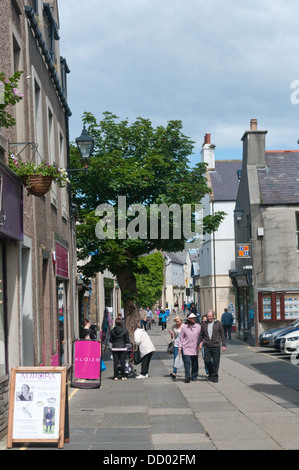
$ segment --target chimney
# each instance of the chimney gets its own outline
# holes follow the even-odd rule
[[[204,144],[210,144],[211,142],[211,135],[210,133],[206,133],[205,136],[204,140]]]
[[[246,131],[243,136],[241,140],[243,141],[243,165],[253,165],[261,167],[265,167],[265,141],[266,135],[268,131],[264,130],[257,130],[257,119],[251,119],[250,124],[250,130]]]
[[[201,152],[201,161],[208,164],[207,170],[214,170],[215,168],[215,145],[211,145],[211,135],[210,133],[206,133],[204,139],[204,141]]]
[[[250,130],[257,130],[257,119],[251,119],[250,124]]]

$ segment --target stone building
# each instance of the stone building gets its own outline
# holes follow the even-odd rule
[[[250,130],[245,132],[243,138],[243,157],[242,174],[235,209],[236,267],[230,273],[237,295],[237,321],[240,331],[244,330],[244,338],[254,344],[258,344],[258,336],[262,331],[272,328],[287,325],[299,316],[299,191],[298,179],[299,165],[299,152],[286,150],[276,151],[266,150],[266,130],[258,130],[256,120],[251,120]]]
[[[235,267],[234,213],[235,203],[239,185],[238,172],[242,167],[242,160],[215,160],[215,145],[211,144],[211,134],[206,134],[201,153],[202,162],[207,163],[207,176],[212,192],[204,197],[203,202],[203,216],[212,215],[220,210],[227,214],[219,227],[217,231],[211,234],[205,234],[203,243],[200,252],[200,310],[202,315],[211,309],[215,311],[216,316],[220,319],[225,307],[228,308],[234,315],[234,295],[233,288],[229,274],[229,270]]]
[[[67,101],[66,77],[69,70],[65,59],[60,56],[59,44],[60,30],[57,0],[6,0],[0,2],[0,71],[10,78],[16,71],[23,71],[18,90],[25,96],[11,111],[16,119],[16,125],[9,128],[0,127],[0,325],[0,435],[5,431],[7,416],[7,397],[10,369],[18,366],[71,365],[71,345],[78,325],[76,281],[76,245],[74,220],[68,188],[59,188],[55,183],[47,194],[39,197],[28,195],[20,180],[8,167],[8,156],[12,154],[19,160],[25,161],[55,163],[61,168],[68,168],[68,126],[71,113]]]

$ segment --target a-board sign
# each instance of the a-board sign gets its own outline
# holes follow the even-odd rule
[[[73,344],[73,361],[74,367],[72,373],[72,377],[71,386],[78,388],[100,388],[101,384],[101,342],[96,340],[75,340]],[[78,381],[77,379],[89,380],[87,383]],[[97,382],[89,382],[94,379]]]
[[[67,405],[66,367],[19,367],[11,369],[11,377],[9,401],[8,433],[7,436],[7,448],[11,448],[14,442],[17,443],[35,442],[42,443],[53,443],[57,442],[59,449],[63,447],[65,439],[65,417]]]

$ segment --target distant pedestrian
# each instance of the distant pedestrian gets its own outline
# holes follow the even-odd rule
[[[97,338],[97,334],[95,329],[96,328],[91,325],[89,320],[86,317],[81,324],[80,333],[80,339],[86,339],[84,340],[91,339],[95,339]]]
[[[234,319],[233,315],[230,312],[229,313],[227,308],[225,308],[221,318],[221,322],[224,330],[225,338],[226,340],[228,335],[229,340],[231,340],[231,334],[232,326]]]
[[[182,327],[179,338],[179,349],[178,354],[182,353],[182,357],[184,365],[185,373],[185,382],[189,383],[191,379],[192,381],[196,381],[198,376],[198,349],[199,337],[201,329],[201,326],[195,322],[197,316],[192,313],[188,315],[186,323]]]
[[[169,331],[170,334],[174,344],[173,368],[173,372],[170,375],[174,381],[176,379],[177,369],[174,365],[175,360],[178,354],[179,348],[179,338],[183,324],[183,323],[182,319],[178,316],[174,318],[174,322],[175,322],[171,329]]]
[[[160,310],[159,319],[159,323],[162,327],[162,331],[164,331],[166,330],[167,322],[167,318],[168,314],[166,313],[164,309],[162,309]]]
[[[147,316],[146,312],[142,307],[139,312],[139,315],[141,328],[145,328],[143,329],[147,330]]]
[[[220,360],[221,342],[222,344],[222,351],[226,351],[226,345],[224,333],[222,325],[220,321],[216,320],[214,316],[214,313],[211,309],[207,314],[207,322],[202,322],[201,326],[201,330],[198,343],[200,351],[202,348],[202,342],[204,346],[204,356],[205,364],[208,370],[208,379],[214,382],[218,382],[218,375]]]
[[[129,334],[127,330],[123,326],[123,320],[118,318],[115,321],[115,327],[111,331],[110,338],[110,342],[113,344],[111,349],[113,357],[114,363],[114,380],[118,380],[118,368],[120,363],[121,368],[120,373],[121,371],[122,380],[126,380],[125,367],[125,363],[127,348],[127,346],[130,342]]]
[[[156,349],[155,348],[148,334],[145,330],[140,328],[136,328],[134,332],[134,340],[135,344],[139,346],[140,353],[141,357],[141,373],[135,379],[143,379],[148,377],[149,367],[152,356]]]
[[[147,323],[147,328],[148,330],[151,329],[151,326],[153,318],[153,314],[150,308],[148,306],[147,308],[147,321],[146,319]]]

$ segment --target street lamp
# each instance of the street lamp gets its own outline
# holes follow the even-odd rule
[[[90,136],[84,124],[84,127],[82,133],[80,137],[76,138],[76,143],[80,152],[81,156],[83,159],[87,159],[91,156],[94,146],[94,138]]]
[[[234,212],[234,214],[239,225],[243,217],[244,213],[244,209],[240,207],[239,203],[237,202]]]
[[[94,148],[94,137],[90,136],[84,124],[83,130],[80,137],[76,138],[75,140],[82,158],[85,162],[84,165],[84,169],[69,169],[68,172],[71,173],[69,172],[85,171],[86,175],[88,172],[88,160],[90,157]]]

